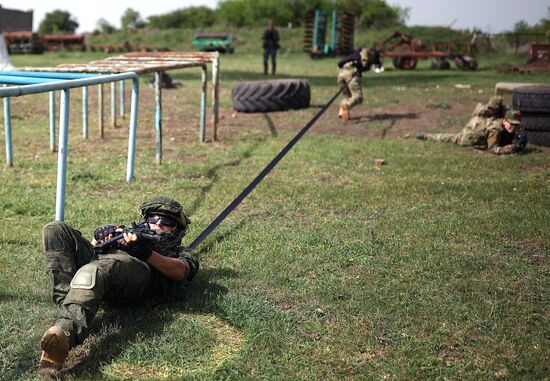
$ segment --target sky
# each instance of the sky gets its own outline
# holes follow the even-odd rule
[[[407,25],[451,26],[457,29],[470,29],[477,28],[488,33],[497,33],[507,30],[511,30],[516,22],[523,20],[532,25],[536,23],[543,17],[549,17],[550,0],[386,0],[388,4],[410,9]],[[163,14],[186,7],[204,5],[214,9],[217,5],[218,0],[159,0],[158,2],[149,0],[134,0],[116,1],[96,0],[92,1],[68,0],[0,0],[1,7],[22,10],[34,9],[34,24],[33,29],[36,31],[45,14],[56,9],[68,11],[78,22],[80,26],[76,33],[89,32],[96,28],[97,22],[102,17],[116,27],[120,27],[120,19],[126,8],[134,8],[145,20],[148,16]]]

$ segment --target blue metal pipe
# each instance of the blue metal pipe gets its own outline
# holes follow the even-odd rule
[[[104,112],[103,95],[103,84],[99,84],[98,87],[98,125],[99,135],[102,140],[104,137],[104,131],[103,116]]]
[[[37,84],[22,86],[11,86],[3,88],[0,88],[0,97],[12,97],[33,94],[49,91],[80,87],[85,86],[101,84],[126,79],[131,79],[138,78],[138,75],[134,72],[125,73],[106,75],[99,75],[94,77],[88,78],[69,80]]]
[[[67,161],[68,139],[68,127],[70,103],[70,89],[63,89],[61,93],[60,120],[59,146],[58,157],[57,180],[56,207],[56,212],[55,221],[64,221],[64,216],[65,192],[66,188]]]
[[[64,79],[76,79],[92,77],[96,77],[100,74],[69,73],[55,72],[47,72],[25,71],[0,71],[0,76],[4,76],[4,75],[8,76],[31,77],[41,78]]]
[[[13,165],[12,145],[11,130],[11,120],[10,99],[8,98],[4,98],[4,113],[5,135],[6,157],[6,162],[7,166],[12,167]]]
[[[162,103],[161,80],[161,72],[155,72],[155,90],[156,112],[155,126],[156,136],[156,162],[159,166],[162,162]]]
[[[121,82],[120,80],[120,117],[123,118],[125,117],[125,83],[123,79]]]
[[[82,131],[83,137],[84,139],[88,139],[88,88],[89,87],[86,86],[82,87]]]
[[[57,151],[56,150],[56,144],[55,140],[56,136],[56,130],[55,121],[56,117],[55,106],[55,91],[50,91],[49,94],[49,103],[50,125],[50,150],[53,152]]]
[[[139,76],[134,72],[120,74],[97,76],[92,78],[88,78],[60,81],[22,86],[13,86],[0,88],[0,98],[4,98],[5,125],[6,127],[6,153],[8,166],[12,166],[11,133],[11,123],[9,103],[9,97],[26,95],[46,92],[58,90],[62,90],[62,94],[60,110],[60,125],[57,178],[56,203],[56,220],[63,221],[64,217],[64,210],[66,186],[68,135],[68,128],[70,104],[70,88],[99,84],[128,79],[132,79],[133,83],[131,106],[131,114],[129,134],[127,169],[126,179],[129,183],[134,177],[134,170],[135,148],[136,143],[139,94]]]
[[[112,82],[111,85],[111,123],[113,128],[116,128],[116,91],[115,82]]]
[[[138,110],[139,90],[139,80],[137,75],[132,79],[133,85],[131,101],[130,123],[129,130],[128,154],[127,165],[127,172],[126,181],[129,182],[133,179],[134,175],[134,164],[135,152],[137,129]]]
[[[24,77],[9,75],[0,75],[0,83],[4,84],[21,85],[30,85],[44,83],[49,83],[62,81],[60,79],[40,78],[28,77]]]

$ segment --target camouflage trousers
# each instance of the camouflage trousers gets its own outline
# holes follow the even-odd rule
[[[347,67],[345,66],[339,70],[337,83],[344,88],[342,92],[345,98],[342,100],[341,105],[347,104],[350,109],[356,105],[363,103],[363,98],[361,82],[361,76],[359,75],[353,76],[356,70],[352,67]]]
[[[464,145],[468,145],[468,142],[464,143],[463,133],[434,133],[432,134],[426,134],[424,135],[427,141],[428,140],[439,142],[450,142],[456,144]]]
[[[52,301],[59,306],[59,313],[55,324],[60,326],[70,334],[71,346],[82,343],[89,333],[91,325],[101,302],[116,304],[127,304],[137,301],[147,293],[152,283],[152,271],[148,264],[120,251],[94,258],[94,251],[90,242],[83,237],[79,231],[62,222],[53,222],[44,226],[42,233],[42,241],[44,253],[45,269],[52,281]]]

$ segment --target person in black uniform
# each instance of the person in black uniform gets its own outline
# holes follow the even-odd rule
[[[280,47],[279,42],[279,35],[277,29],[273,25],[273,21],[269,19],[267,28],[264,31],[262,37],[263,44],[262,46],[264,51],[263,54],[263,62],[264,74],[268,75],[268,60],[271,55],[272,74],[276,74],[276,55],[277,51]]]

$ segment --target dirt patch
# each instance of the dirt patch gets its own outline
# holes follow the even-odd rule
[[[459,132],[462,128],[460,121],[469,117],[475,105],[454,105],[448,109],[434,108],[429,108],[422,104],[409,104],[405,103],[391,104],[382,107],[370,108],[365,105],[360,105],[354,108],[351,113],[351,120],[345,124],[338,117],[338,104],[334,103],[319,119],[310,131],[311,134],[327,134],[352,137],[360,137],[382,139],[400,139],[419,132],[430,132],[434,131],[447,132]],[[299,130],[309,122],[318,109],[313,107],[307,110],[299,110],[295,111],[251,114],[239,113],[226,109],[220,111],[220,133],[224,136],[236,134],[245,126],[264,129],[272,135],[276,135],[278,129],[294,129]]]

